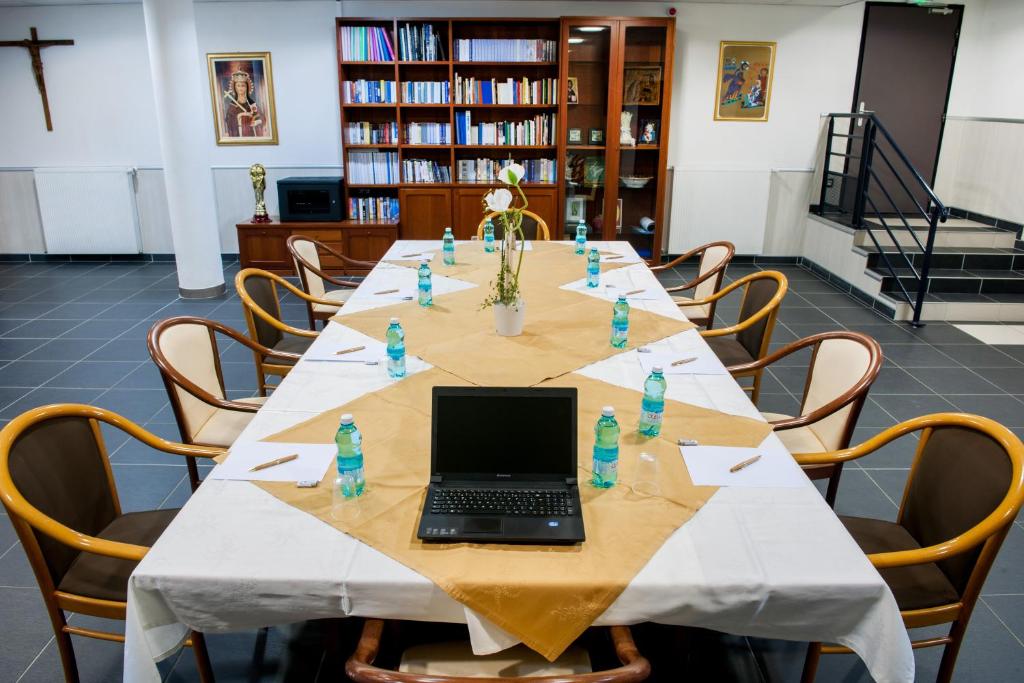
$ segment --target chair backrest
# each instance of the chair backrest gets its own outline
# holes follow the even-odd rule
[[[244,290],[254,303],[276,319],[281,320],[280,302],[277,294],[276,283],[270,278],[256,272],[248,274],[244,279],[240,278],[236,279],[236,285]],[[268,348],[272,348],[283,339],[283,332],[253,313],[243,298],[243,307],[250,333],[256,342]]]
[[[214,328],[205,320],[194,318],[177,318],[158,322],[151,329],[149,349],[154,361],[160,369],[177,418],[185,433],[181,436],[191,442],[205,423],[217,412],[218,408],[199,399],[180,384],[170,373],[175,372],[211,395],[222,399],[226,398],[222,372]]]
[[[309,294],[315,297],[322,298],[326,291],[323,279],[304,264],[309,264],[318,270],[322,270],[317,244],[317,241],[300,236],[296,236],[286,241],[288,248],[292,256],[296,274],[298,275],[302,288]]]
[[[786,282],[783,276],[772,271],[763,271],[754,274],[754,278],[747,283],[738,319],[741,322],[750,318],[760,310],[769,304]],[[778,304],[770,313],[753,324],[736,333],[736,339],[755,360],[763,357],[768,347],[778,310]]]
[[[76,531],[95,536],[120,514],[120,507],[109,462],[97,424],[85,417],[68,415],[52,417],[30,425],[14,437],[6,458],[6,467],[14,487],[31,505],[48,517]],[[22,522],[20,534],[31,559],[33,550],[38,549],[53,584],[58,584],[80,552],[44,534]],[[13,520],[17,517],[15,511],[8,508]]]
[[[832,333],[815,346],[809,369],[802,402],[801,411],[802,416],[827,405],[853,391],[858,385],[862,387],[857,396],[844,407],[824,418],[808,425],[827,450],[837,450],[848,446],[856,416],[871,385],[880,370],[882,360],[880,346],[872,338],[856,333]]]
[[[979,430],[964,426],[942,426],[923,433],[908,479],[900,509],[898,522],[924,547],[952,539],[976,525],[1000,505],[1013,481],[1013,464],[1007,451],[995,438]],[[978,546],[969,551],[936,563],[958,591],[963,592],[975,567],[983,546]]]
[[[712,243],[702,252],[698,270],[698,277],[707,273],[730,261],[734,252],[731,244],[725,243]],[[694,288],[693,299],[702,300],[717,292],[724,276],[725,268],[721,272],[701,282]]]
[[[522,227],[526,239],[550,240],[550,231],[545,221],[537,214],[527,209],[523,210],[523,220]],[[489,218],[493,221],[495,229],[495,239],[503,239],[503,227],[500,220],[494,220],[499,212],[490,212],[484,216],[478,224],[477,237],[482,240],[485,223]]]

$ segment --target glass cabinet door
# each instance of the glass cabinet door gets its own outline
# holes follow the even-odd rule
[[[567,52],[563,74],[563,106],[565,125],[565,168],[562,176],[565,201],[562,224],[564,234],[554,239],[573,239],[580,217],[587,223],[589,239],[601,239],[606,229],[607,166],[608,159],[606,133],[608,129],[610,85],[614,59],[616,23],[582,19],[568,21],[563,34]]]
[[[667,147],[662,135],[669,108],[671,44],[667,26],[663,22],[653,23],[638,20],[621,22],[622,63],[621,72],[621,109],[616,118],[618,161],[616,178],[606,180],[617,184],[616,238],[628,240],[642,257],[649,259],[659,257],[660,245],[657,240],[665,226],[656,225],[662,220],[661,210],[665,184],[664,172]]]

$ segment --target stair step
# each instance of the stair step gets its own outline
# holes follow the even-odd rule
[[[1024,271],[985,269],[973,270],[932,268],[929,275],[928,293],[933,294],[953,293],[993,295],[1010,294],[1024,294]],[[881,291],[889,293],[901,293],[900,282],[909,293],[916,293],[918,282],[913,272],[908,268],[895,268],[893,273],[883,266],[867,269],[868,274],[881,281]]]
[[[1024,250],[1012,248],[974,247],[935,247],[932,254],[931,268],[962,269],[970,271],[1005,270],[1024,270]],[[867,267],[885,271],[885,263],[874,244],[855,248],[867,256]],[[893,266],[906,266],[906,261],[895,246],[882,248]],[[907,247],[903,250],[916,268],[920,268],[923,262],[923,253],[915,247]]]
[[[926,295],[921,317],[921,321],[937,321],[941,320],[979,322],[997,321],[1008,322],[1024,322],[1024,294],[957,294],[953,293],[931,294]],[[895,294],[881,293],[878,298],[881,303],[896,310],[896,319],[910,320],[912,316],[912,307]]]
[[[946,222],[937,224],[937,231],[942,232],[948,232],[978,230],[1000,230],[994,226],[963,218],[954,218],[950,217]],[[913,228],[927,231],[930,224],[925,218],[907,218],[907,223]],[[894,229],[898,226],[903,229],[902,220],[896,215],[884,217],[890,228]],[[875,218],[864,218],[865,222],[882,227],[882,220]]]

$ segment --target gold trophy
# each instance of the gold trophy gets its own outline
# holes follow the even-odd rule
[[[268,223],[272,221],[267,212],[264,198],[266,170],[262,164],[257,163],[250,166],[250,178],[252,182],[256,201],[255,212],[251,220],[254,223]]]

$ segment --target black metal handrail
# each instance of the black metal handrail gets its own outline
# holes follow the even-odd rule
[[[900,293],[913,308],[912,325],[918,326],[928,289],[930,267],[938,224],[947,220],[949,211],[873,112],[843,113],[828,114],[828,126],[818,209],[819,216],[829,212],[829,208],[845,213],[844,206],[827,202],[828,190],[836,178],[856,180],[850,222],[851,226],[865,231],[875,246],[881,261],[892,277]],[[896,261],[905,265],[917,290],[912,294],[904,282],[908,275],[898,273],[892,260],[875,233],[883,229],[898,254]],[[919,269],[896,234],[894,228],[909,234],[922,255]],[[876,152],[898,183],[891,192],[874,167]],[[927,221],[928,231],[923,244],[910,222],[914,212]],[[859,154],[852,154],[848,143],[842,153],[833,150],[834,139],[861,140]],[[836,119],[847,119],[852,123],[847,133],[835,132]],[[879,133],[896,155],[894,164],[879,143],[877,137]],[[845,158],[843,172],[837,172],[830,169],[832,157]],[[899,200],[905,197],[912,201],[915,211],[902,209]],[[852,124],[855,120],[863,126],[863,133],[855,136]],[[850,166],[853,161],[857,161],[857,175],[850,174]],[[869,192],[875,186],[882,196],[873,198]],[[918,199],[922,194],[927,197],[927,209]],[[883,198],[886,203],[881,209],[875,201]],[[903,195],[897,195],[897,189],[902,190]]]

